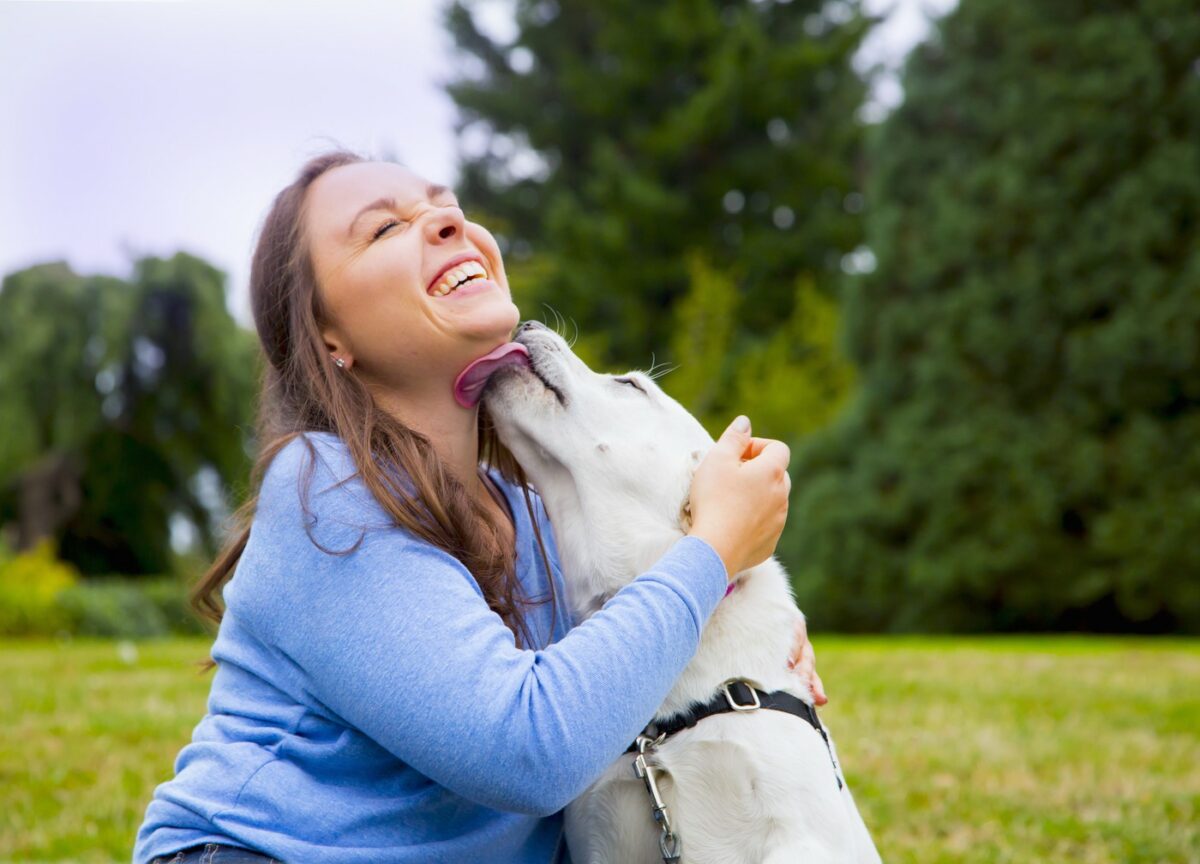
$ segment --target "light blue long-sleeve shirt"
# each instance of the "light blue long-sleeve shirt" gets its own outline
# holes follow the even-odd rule
[[[554,538],[543,505],[531,491],[553,573],[545,572],[522,491],[491,469],[515,519],[516,570],[528,597],[545,596],[552,579],[559,603],[532,607],[526,614],[537,649],[517,649],[513,634],[487,605],[472,575],[457,559],[393,525],[358,477],[346,446],[330,433],[307,433],[318,454],[307,501],[312,517],[308,533],[300,494],[310,451],[299,437],[277,454],[264,478],[248,543],[223,595],[227,608],[211,653],[217,664],[206,713],[176,761],[176,776],[156,789],[133,848],[135,864],[200,843],[221,842],[252,848],[289,863],[408,864],[435,862],[551,862],[563,860],[561,808],[590,785],[648,722],[694,653],[704,625],[726,591],[726,569],[713,547],[695,537],[682,537],[653,567],[616,593],[599,612],[572,628]]]

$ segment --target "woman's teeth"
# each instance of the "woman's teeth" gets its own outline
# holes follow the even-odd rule
[[[446,272],[430,292],[431,295],[440,297],[452,292],[463,282],[476,278],[486,278],[487,274],[483,266],[478,261],[469,261]]]

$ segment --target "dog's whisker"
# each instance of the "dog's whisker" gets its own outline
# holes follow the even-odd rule
[[[661,377],[678,368],[678,364],[672,364],[665,362],[661,364],[656,362],[656,356],[652,351],[652,364],[650,368],[643,373],[653,380]],[[657,371],[660,366],[664,367],[661,371]]]
[[[575,334],[573,339],[569,342],[569,347],[573,347],[578,340],[580,334],[578,324],[572,316],[570,320],[573,325],[575,330]]]
[[[554,332],[561,337],[562,336],[559,313],[550,304],[543,302],[543,308],[549,312],[554,317],[553,328]]]

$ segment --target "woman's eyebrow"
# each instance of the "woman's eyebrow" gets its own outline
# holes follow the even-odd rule
[[[363,207],[355,216],[351,222],[347,232],[348,237],[352,236],[357,222],[363,215],[376,210],[390,210],[395,211],[400,209],[394,198],[385,196],[375,200]],[[449,187],[443,185],[431,183],[426,187],[426,198],[431,201],[443,195],[451,193]]]

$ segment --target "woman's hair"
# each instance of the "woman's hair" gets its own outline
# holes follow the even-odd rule
[[[202,617],[219,624],[223,611],[216,594],[232,574],[247,542],[262,480],[274,456],[294,438],[308,431],[334,432],[344,442],[366,487],[397,525],[458,559],[474,576],[488,604],[514,633],[518,645],[532,646],[522,607],[534,602],[522,596],[515,571],[514,550],[506,547],[493,513],[475,501],[434,450],[428,438],[381,410],[357,376],[334,366],[320,333],[327,316],[317,286],[304,227],[304,208],[307,189],[324,171],[367,159],[347,150],[337,150],[309,159],[293,182],[277,195],[260,232],[251,267],[250,288],[253,315],[265,358],[256,431],[261,447],[251,473],[251,495],[236,512],[230,540],[192,592],[191,604]],[[547,573],[551,571],[523,469],[497,438],[484,406],[479,404],[479,457],[522,488]],[[312,443],[305,438],[310,454],[309,481],[316,456]],[[404,478],[412,485],[413,496],[401,485]],[[536,602],[555,602],[551,579],[551,595]],[[350,554],[355,547],[333,554]]]

